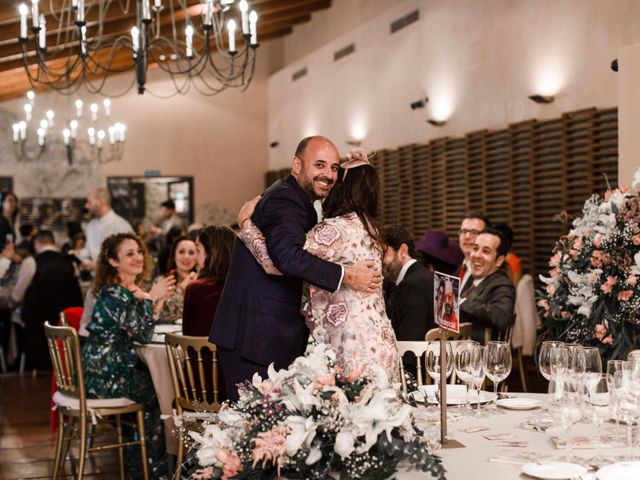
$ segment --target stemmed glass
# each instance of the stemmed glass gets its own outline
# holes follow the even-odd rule
[[[619,418],[627,424],[627,439],[629,450],[629,460],[633,460],[634,457],[632,432],[633,428],[633,422],[637,420],[640,416],[640,384],[638,381],[637,376],[633,375],[628,370],[622,370],[615,373],[613,381],[614,389],[614,398],[617,418]]]
[[[428,375],[432,378],[437,385],[437,401],[440,402],[441,395],[440,388],[440,377],[441,373],[440,366],[440,341],[429,342],[429,343],[425,352],[425,364]],[[445,375],[447,379],[450,376],[454,368],[454,357],[451,343],[447,341],[445,344],[445,349],[446,355],[445,360],[446,370]]]
[[[485,378],[485,363],[486,347],[474,342],[474,343],[469,349],[469,353],[470,359],[467,367],[471,377],[471,384],[476,387],[477,397],[476,396],[477,408],[473,416],[480,417],[484,416],[480,410],[480,390]]]
[[[614,380],[616,372],[622,371],[626,368],[627,362],[623,360],[608,360],[607,365],[607,371],[608,377],[606,378],[610,381],[609,387],[609,391],[612,398],[611,404],[612,408],[612,414],[615,420],[616,426],[616,433],[619,429],[619,419],[617,409],[617,403],[615,400],[615,395]]]
[[[578,350],[578,354],[581,358],[580,360],[584,366],[582,377],[588,395],[590,396],[591,392],[596,384],[601,380],[602,368],[602,364],[599,349],[596,347],[583,347]]]
[[[478,344],[477,342],[470,340],[464,340],[459,343],[456,349],[455,358],[455,372],[458,379],[466,385],[466,394],[465,411],[470,412],[469,392],[471,388],[472,377],[470,364],[472,359],[473,346]]]
[[[563,356],[558,354],[559,350],[564,349],[564,343],[557,341],[543,341],[541,347],[539,357],[539,368],[541,373],[546,380],[550,380],[551,376],[561,372],[558,371],[562,364],[558,364],[558,359],[562,360]],[[555,371],[552,373],[552,365],[555,366]],[[568,360],[564,364],[564,369],[566,369]]]
[[[549,400],[548,408],[554,419],[563,427],[565,434],[566,461],[570,462],[572,457],[571,442],[571,426],[582,418],[582,398],[581,389],[575,376],[570,374],[551,377],[549,384]]]
[[[613,383],[612,377],[606,373],[599,374],[597,378],[589,378],[585,383],[588,395],[589,412],[584,412],[590,415],[597,428],[599,447],[604,446],[603,429],[603,423],[611,417],[612,397],[611,391]],[[605,457],[599,454],[591,460],[591,463],[598,465],[602,464],[608,460]]]
[[[511,371],[512,366],[511,347],[509,343],[502,341],[491,341],[487,343],[485,359],[485,369],[487,377],[493,382],[494,388],[494,401],[492,410],[497,410],[497,391],[499,382],[505,380]]]

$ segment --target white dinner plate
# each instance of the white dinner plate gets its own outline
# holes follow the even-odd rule
[[[158,334],[173,333],[182,331],[182,326],[180,325],[168,324],[158,324],[154,326],[154,334]]]
[[[466,402],[466,385],[451,385],[447,384],[447,405],[464,405]],[[424,403],[425,395],[426,395],[428,403],[433,404],[437,403],[436,395],[437,387],[436,385],[427,385],[425,386],[420,386],[419,391],[411,392],[409,395],[417,402]],[[490,402],[495,399],[495,395],[492,392],[480,391],[480,403],[482,404]],[[469,394],[469,399],[471,404],[478,404],[477,400],[478,396],[476,391],[472,390]]]
[[[497,405],[507,409],[518,410],[528,410],[537,408],[541,406],[542,402],[538,400],[527,398],[517,398],[505,398],[497,400]]]
[[[174,324],[177,325],[181,325],[183,324],[183,320],[181,318],[176,320],[175,320]]]
[[[597,475],[597,480],[621,480],[640,479],[640,462],[636,461],[634,462],[624,462],[608,465],[598,470]]]
[[[522,472],[537,479],[546,480],[568,480],[587,473],[587,468],[579,464],[569,463],[551,462],[549,463],[529,463],[522,466]]]

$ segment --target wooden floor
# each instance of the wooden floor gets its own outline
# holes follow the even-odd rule
[[[5,374],[0,376],[0,480],[37,479],[51,478],[53,468],[54,450],[50,427],[49,404],[51,380],[50,374],[43,374],[34,378],[29,375]],[[117,456],[114,451],[94,454],[85,467],[85,478],[106,480],[119,479]],[[66,463],[64,475],[58,478],[72,478],[69,462]]]

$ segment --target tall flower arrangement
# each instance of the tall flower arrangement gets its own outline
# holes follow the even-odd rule
[[[604,196],[594,195],[586,201],[580,217],[575,219],[568,235],[560,239],[549,262],[551,269],[548,277],[540,276],[545,285],[538,302],[541,314],[552,338],[588,345],[598,345],[606,358],[616,358],[625,357],[629,349],[640,346],[640,258],[640,169],[635,176],[631,188],[623,187],[607,191]]]
[[[266,479],[281,476],[292,479],[323,479],[339,473],[341,479],[381,479],[391,477],[396,470],[399,462],[405,460],[408,466],[430,472],[433,478],[444,479],[444,471],[439,458],[429,452],[421,431],[412,422],[411,407],[402,403],[396,391],[388,385],[384,372],[365,374],[341,371],[335,364],[335,354],[320,343],[309,356],[296,359],[289,369],[276,371],[271,366],[264,381],[257,375],[240,392],[240,399],[236,404],[224,407],[200,433],[190,432],[198,466],[192,469],[192,479]]]

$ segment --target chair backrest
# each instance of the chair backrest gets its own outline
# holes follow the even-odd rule
[[[80,321],[83,313],[84,307],[69,307],[60,312],[60,325],[73,327],[76,331],[79,330],[80,325]]]
[[[78,335],[74,328],[67,326],[52,326],[47,322],[44,323],[45,334],[51,358],[53,370],[56,382],[57,390],[78,399],[80,403],[81,414],[86,414],[86,397],[80,347]]]
[[[208,342],[208,338],[166,333],[165,341],[178,413],[181,414],[183,409],[194,411],[201,411],[214,412],[219,410],[221,406],[219,399],[218,363],[215,345]]]
[[[431,329],[426,333],[425,338],[426,341],[434,341],[442,338],[443,331],[447,340],[465,340],[470,339],[471,335],[472,324],[468,322],[459,324],[459,334],[448,330],[444,330],[439,328],[435,328]]]

